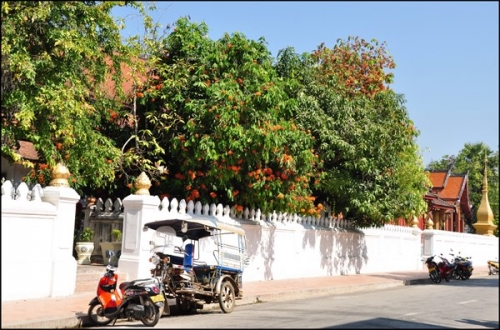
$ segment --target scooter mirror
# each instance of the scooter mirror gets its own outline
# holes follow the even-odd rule
[[[107,258],[112,258],[110,257],[114,256],[114,252],[111,250],[106,250],[105,254]]]

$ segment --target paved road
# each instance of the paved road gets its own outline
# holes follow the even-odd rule
[[[499,282],[498,277],[479,276],[465,281],[451,281],[447,283],[407,286],[375,291],[350,293],[287,301],[263,303],[236,307],[232,313],[224,314],[218,310],[202,311],[196,315],[163,317],[155,328],[266,328],[423,328],[499,328],[499,298],[498,294]],[[142,326],[140,322],[118,321],[114,328],[126,328]]]

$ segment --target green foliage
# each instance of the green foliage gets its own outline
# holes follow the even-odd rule
[[[93,240],[94,231],[89,228],[90,227],[86,227],[80,231],[77,232],[75,239],[76,242],[92,242]]]
[[[113,242],[120,242],[122,238],[122,234],[121,230],[117,229],[113,229],[111,232],[111,237]]]
[[[239,212],[245,207],[258,208],[265,213],[275,211],[318,216],[322,210],[343,215],[360,226],[381,225],[397,218],[421,214],[425,209],[424,196],[428,183],[415,140],[418,134],[404,107],[404,98],[388,88],[394,77],[390,71],[395,65],[384,44],[357,38],[341,40],[331,49],[322,44],[311,54],[296,55],[292,48],[283,49],[274,63],[264,39],[250,40],[240,33],[225,34],[218,40],[209,39],[207,25],[192,23],[186,18],[179,19],[170,34],[159,36],[160,26],[153,23],[140,2],[2,2],[2,153],[14,162],[22,162],[13,150],[14,142],[23,139],[32,141],[42,158],[40,165],[24,164],[35,168],[26,180],[47,182],[49,169],[58,162],[64,162],[72,174],[70,184],[75,188],[118,192],[123,186],[133,190],[132,182],[144,170],[152,180],[151,193],[210,203],[234,205]],[[125,21],[112,19],[109,12],[116,5],[131,5],[143,15],[146,33],[143,37],[133,36],[123,43],[119,37]],[[131,91],[122,91],[122,70],[126,66],[133,82]],[[110,90],[109,83],[112,77],[115,87]]]
[[[159,183],[157,191],[188,200],[195,199],[207,203],[232,204],[241,210],[243,206],[259,208],[264,212],[283,211],[316,214],[309,185],[321,174],[316,170],[320,167],[313,149],[313,136],[287,119],[286,113],[289,100],[276,74],[264,40],[250,41],[241,34],[225,35],[215,42],[207,38],[208,28],[203,24],[194,24],[185,19],[181,19],[175,23],[176,29],[166,39],[162,57],[165,61],[156,69],[157,75],[144,90],[143,108],[139,109],[147,120],[142,131],[149,130],[157,133],[149,136],[152,141],[168,150],[168,155],[162,159],[169,169],[168,179]]]
[[[373,55],[386,53],[383,49],[372,47],[362,40],[351,49],[342,41],[331,51],[322,45],[313,56],[294,56],[289,48],[278,55],[277,69],[287,81],[289,94],[295,97],[296,103],[294,117],[299,125],[310,130],[315,137],[315,148],[324,164],[325,177],[320,184],[314,187],[314,193],[321,200],[331,207],[331,212],[337,214],[341,213],[361,226],[382,225],[397,218],[422,214],[427,206],[423,199],[428,183],[415,139],[419,135],[403,106],[404,99],[379,83],[391,81],[390,76],[379,69],[384,67],[393,68],[392,59]],[[358,77],[360,84],[351,84],[351,77]],[[340,69],[348,66],[349,75]],[[371,75],[373,79],[362,79],[366,74]]]
[[[488,200],[494,216],[493,222],[498,226],[499,206],[499,157],[498,150],[494,153],[485,143],[466,143],[456,156],[444,155],[441,160],[430,162],[427,168],[430,171],[439,171],[451,169],[452,173],[468,175],[469,199],[472,206],[473,223],[477,222],[477,211],[481,202],[483,191],[483,183],[485,166],[486,164],[486,172],[488,188]],[[498,237],[498,229],[495,232]],[[485,165],[485,154],[487,161]]]
[[[101,128],[111,115],[109,109],[120,109],[125,96],[121,87],[122,77],[119,73],[121,65],[131,61],[130,49],[122,45],[119,27],[110,16],[111,7],[126,5],[141,8],[141,4],[133,2],[75,2],[71,1],[52,2],[17,1],[13,2],[2,2],[2,137],[2,154],[7,156],[11,162],[20,162],[12,150],[18,140],[30,140],[39,154],[41,162],[53,167],[58,162],[64,163],[72,174],[70,184],[81,193],[80,186],[92,189],[101,188],[114,184],[116,165],[120,163],[121,152],[113,139],[102,133]],[[110,91],[111,81],[116,87]]]

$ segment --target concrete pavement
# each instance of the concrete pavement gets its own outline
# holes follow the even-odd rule
[[[418,271],[394,272],[308,278],[247,282],[243,284],[244,298],[235,302],[237,306],[263,302],[297,299],[314,296],[348,293],[371,290],[381,290],[401,286],[419,284],[431,284],[427,270]],[[83,327],[87,325],[85,321],[89,302],[95,295],[95,289],[91,291],[78,292],[71,296],[58,298],[35,299],[16,301],[2,302],[2,329],[11,328],[64,328]],[[488,268],[475,266],[472,278],[488,274]],[[203,309],[219,309],[218,304],[205,305]],[[442,283],[437,285],[446,285]]]

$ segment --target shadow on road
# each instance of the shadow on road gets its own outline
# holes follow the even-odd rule
[[[438,326],[430,324],[417,322],[408,321],[386,318],[376,318],[372,319],[355,322],[347,323],[330,327],[323,328],[326,329],[385,329],[446,329],[452,329],[452,327],[448,327]]]

